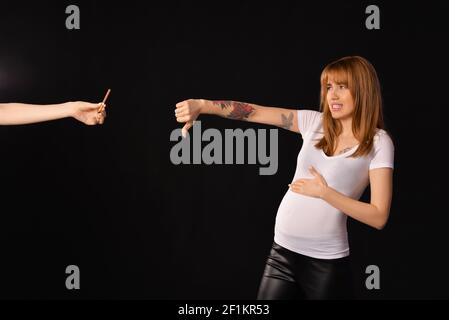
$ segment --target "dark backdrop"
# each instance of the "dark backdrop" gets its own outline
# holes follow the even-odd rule
[[[389,224],[380,232],[350,219],[349,227],[354,273],[354,283],[358,297],[371,299],[448,298],[447,218],[447,160],[443,153],[447,147],[447,50],[443,48],[447,40],[449,5],[444,1],[388,4],[376,1],[238,3],[152,4],[141,1],[112,2],[108,1],[2,1],[0,5],[0,102],[52,103],[77,100],[100,101],[107,88],[111,88],[107,122],[101,127],[88,127],[70,119],[30,125],[0,127],[1,164],[0,177],[0,298],[139,298],[164,299],[254,299],[272,239],[275,214],[295,170],[297,154],[302,144],[300,136],[283,130],[279,130],[279,167],[276,175],[260,177],[258,165],[173,165],[170,161],[170,133],[179,126],[174,117],[175,103],[188,98],[227,99],[293,108],[318,109],[320,72],[327,63],[346,55],[362,55],[372,62],[378,73],[382,86],[387,127],[395,142],[394,197]],[[202,128],[241,128],[270,129],[266,126],[202,116]],[[65,267],[71,264],[79,265],[81,272],[81,290],[71,292],[65,288]],[[369,291],[364,286],[366,265],[379,265],[381,273],[381,289]],[[65,29],[65,7],[76,3],[81,11],[81,30]],[[381,30],[367,30],[365,8],[372,3],[380,7]],[[369,201],[369,189],[361,200]]]

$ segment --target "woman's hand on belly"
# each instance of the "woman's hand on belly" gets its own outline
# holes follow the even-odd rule
[[[308,169],[314,177],[313,179],[299,179],[288,185],[293,192],[304,195],[317,198],[321,198],[325,192],[328,186],[326,181],[322,175],[312,166]]]

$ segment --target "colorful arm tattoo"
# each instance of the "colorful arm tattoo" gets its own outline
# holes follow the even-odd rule
[[[255,109],[254,107],[247,103],[238,102],[232,101],[213,101],[214,106],[215,105],[219,105],[222,109],[232,108],[232,112],[225,117],[236,120],[244,120],[248,118],[253,112]]]

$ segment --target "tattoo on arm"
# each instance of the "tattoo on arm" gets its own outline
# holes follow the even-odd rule
[[[254,112],[255,108],[251,105],[247,103],[238,102],[232,101],[213,101],[213,104],[219,106],[223,109],[232,108],[231,112],[226,117],[231,119],[238,120],[244,120],[246,119]]]
[[[233,101],[224,101],[218,100],[220,101],[213,101],[213,104],[216,105],[220,106],[222,110],[227,108],[231,106],[232,102]]]
[[[290,130],[293,124],[293,116],[294,116],[293,112],[289,112],[291,113],[288,116],[288,117],[281,113],[282,123],[280,127],[281,127],[285,129]]]

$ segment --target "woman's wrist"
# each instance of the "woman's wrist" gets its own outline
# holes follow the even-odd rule
[[[84,104],[86,104],[85,102],[81,101],[72,101],[64,103],[64,107],[66,108],[66,113],[67,117],[70,117],[77,118],[78,115]]]
[[[62,107],[65,111],[66,116],[69,117],[74,117],[75,115],[76,103],[74,102],[66,102],[62,104]]]
[[[210,101],[203,99],[199,99],[197,100],[199,107],[199,113],[202,114],[209,114],[210,112],[209,103]]]
[[[324,185],[322,188],[321,192],[319,196],[322,200],[326,200],[327,198],[327,196],[331,190],[329,186],[328,185]]]

